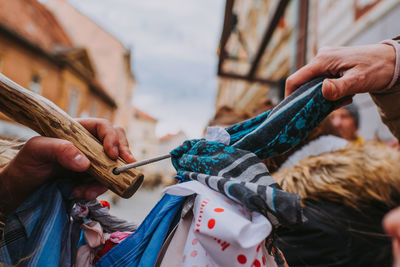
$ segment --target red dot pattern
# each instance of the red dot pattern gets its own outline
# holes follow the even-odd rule
[[[201,204],[200,210],[200,214],[197,219],[196,227],[195,231],[198,232],[200,232],[200,228],[202,220],[202,215],[200,215],[204,213],[204,207],[208,204],[210,200],[207,198],[203,200]]]
[[[257,267],[261,267],[261,264],[259,260],[257,258],[253,263],[253,265],[251,266]]]
[[[213,229],[215,225],[216,222],[215,219],[210,219],[208,222],[208,227],[209,229]]]
[[[241,264],[245,264],[247,261],[247,259],[245,255],[241,254],[237,256],[237,261]]]
[[[195,258],[198,254],[197,250],[193,250],[190,255],[190,256],[194,258],[194,256]]]

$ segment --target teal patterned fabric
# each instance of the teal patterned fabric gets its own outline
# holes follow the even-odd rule
[[[269,174],[267,169],[261,160],[266,158],[284,153],[306,138],[315,127],[332,111],[339,106],[342,101],[329,101],[324,98],[321,91],[323,78],[318,78],[302,86],[273,109],[250,119],[226,128],[231,137],[230,144],[226,145],[201,139],[188,140],[179,147],[170,152],[173,164],[179,175],[188,180],[196,180],[242,204],[251,210],[258,211],[266,215],[275,226],[282,224],[286,225],[300,223],[303,219],[299,196],[283,191]]]

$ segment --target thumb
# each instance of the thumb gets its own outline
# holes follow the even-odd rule
[[[349,95],[353,95],[359,92],[360,86],[358,82],[357,76],[355,75],[354,71],[350,70],[345,72],[343,76],[339,78],[325,79],[323,83],[322,90],[323,96],[327,99],[332,101],[337,100]]]
[[[20,156],[24,157],[25,154],[26,160],[31,161],[36,161],[35,163],[38,165],[49,164],[58,164],[67,169],[74,171],[81,172],[86,170],[89,168],[90,164],[89,160],[70,142],[65,140],[53,138],[43,137],[35,137],[30,140],[26,143],[21,151]]]

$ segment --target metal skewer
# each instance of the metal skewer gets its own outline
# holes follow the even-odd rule
[[[160,161],[164,159],[170,158],[172,156],[169,154],[165,154],[167,155],[164,155],[137,162],[132,163],[122,166],[114,168],[112,172],[117,175],[129,169],[134,168],[145,165],[155,162]]]

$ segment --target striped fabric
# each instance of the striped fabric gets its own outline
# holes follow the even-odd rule
[[[273,109],[253,118],[229,127],[226,129],[231,138],[229,146],[217,142],[213,142],[203,139],[189,140],[171,152],[173,165],[181,176],[186,179],[198,181],[255,211],[265,214],[275,226],[280,224],[287,225],[302,222],[303,219],[299,196],[282,191],[270,175],[267,169],[260,159],[278,155],[284,153],[304,139],[327,115],[339,105],[342,101],[329,101],[323,98],[321,89],[323,78],[319,78],[304,85]]]
[[[8,265],[15,265],[19,262],[18,266],[71,266],[71,249],[70,230],[72,226],[68,213],[72,206],[70,199],[72,190],[72,186],[70,182],[53,182],[43,186],[17,209],[8,219],[4,231],[4,236],[0,242],[0,263]],[[24,258],[25,260],[19,261]]]

